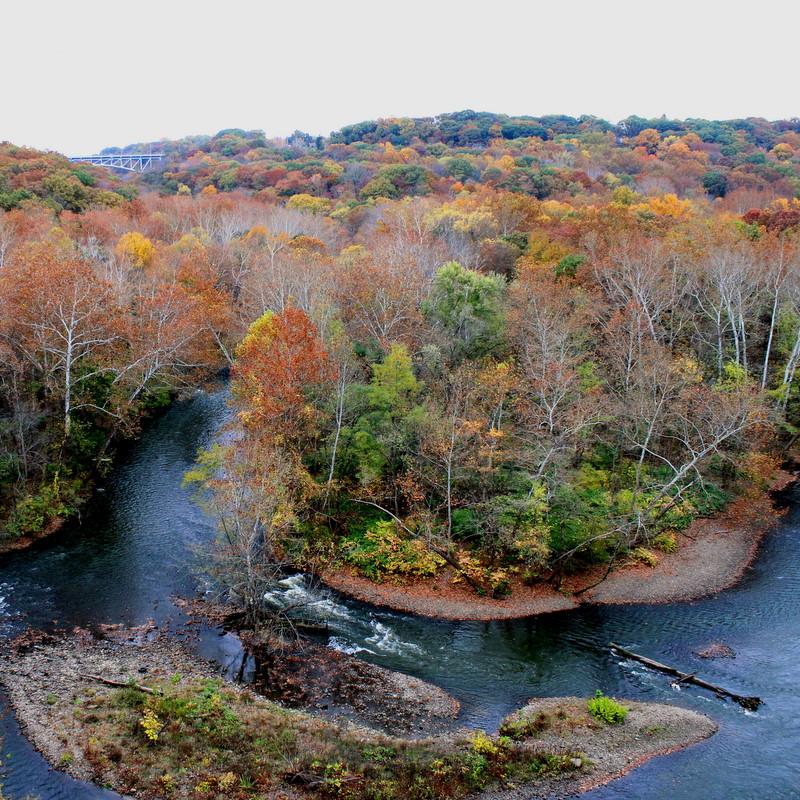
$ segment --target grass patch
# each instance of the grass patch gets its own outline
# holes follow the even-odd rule
[[[662,552],[668,554],[675,553],[678,549],[678,543],[675,534],[669,531],[666,531],[656,536],[653,540],[653,546]]]
[[[658,557],[653,551],[647,548],[641,546],[633,549],[631,553],[632,558],[639,562],[644,564],[649,567],[654,568],[658,562]]]
[[[527,714],[523,712],[517,712],[504,720],[501,724],[499,730],[500,734],[506,736],[515,741],[520,741],[537,735],[548,729],[552,723],[550,715],[544,712],[538,712],[535,714]]]

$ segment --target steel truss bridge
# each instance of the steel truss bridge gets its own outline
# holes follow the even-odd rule
[[[74,163],[81,162],[116,169],[134,172],[143,172],[152,166],[153,162],[160,162],[166,157],[164,153],[122,153],[118,154],[94,155],[69,157],[69,161]]]

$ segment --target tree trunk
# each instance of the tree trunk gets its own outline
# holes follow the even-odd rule
[[[768,335],[762,372],[761,385],[762,389],[766,388],[768,376],[770,355],[774,333],[775,321],[778,306],[779,292],[776,286],[773,302]]]

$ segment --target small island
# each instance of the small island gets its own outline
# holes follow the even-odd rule
[[[483,798],[497,800],[565,795],[607,782],[651,758],[695,743],[713,734],[717,725],[701,714],[673,706],[595,698],[596,706],[580,698],[536,699],[504,720],[495,734],[456,728],[402,739],[351,720],[332,720],[286,708],[257,695],[248,687],[222,681],[216,669],[192,656],[168,638],[131,643],[125,636],[99,641],[84,634],[22,648],[0,662],[0,674],[25,732],[54,767],[127,795],[143,798],[331,798]],[[420,681],[414,693],[425,700],[409,701],[428,705],[438,724],[458,707],[446,703],[440,689],[422,693]]]

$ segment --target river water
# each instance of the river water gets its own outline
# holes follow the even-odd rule
[[[640,800],[778,800],[800,796],[800,489],[790,496],[790,513],[767,539],[760,558],[739,586],[709,600],[663,606],[590,607],[523,620],[491,623],[434,621],[369,607],[307,584],[301,576],[287,578],[278,596],[311,601],[310,610],[329,622],[331,646],[354,653],[367,660],[426,679],[448,690],[462,701],[462,723],[492,730],[502,717],[534,695],[591,694],[598,688],[618,696],[683,705],[709,714],[721,726],[718,734],[702,744],[651,762],[606,787],[582,796],[590,800],[625,798]],[[56,539],[0,561],[0,641],[28,627],[91,627],[99,623],[139,624],[151,618],[160,625],[179,624],[182,617],[169,598],[195,591],[189,568],[196,546],[213,536],[212,525],[181,485],[182,475],[193,461],[197,448],[208,444],[227,415],[223,392],[182,400],[151,425],[122,460],[112,480],[92,505],[91,513]],[[71,780],[50,769],[24,739],[0,694],[0,785],[8,798],[39,797],[45,799],[115,797],[107,791]],[[754,715],[695,688],[672,689],[667,678],[609,653],[610,640],[707,678],[741,694],[760,696],[766,704]],[[233,638],[206,634],[200,649],[234,669],[238,649]],[[700,660],[692,652],[714,641],[723,641],[736,651],[736,659]]]

